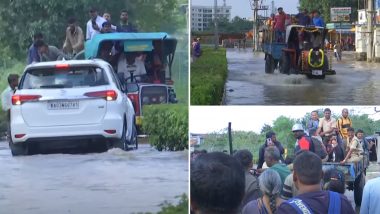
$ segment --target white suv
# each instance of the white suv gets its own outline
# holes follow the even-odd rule
[[[111,65],[104,60],[89,60],[58,61],[38,63],[27,66],[20,81],[19,86],[12,98],[11,117],[11,136],[10,147],[13,155],[27,155],[30,151],[30,145],[35,143],[42,144],[52,144],[63,141],[74,142],[85,140],[89,146],[93,142],[101,140],[106,145],[119,147],[125,150],[133,147],[137,149],[137,133],[135,123],[135,113],[131,102],[126,94],[125,88],[114,71]]]

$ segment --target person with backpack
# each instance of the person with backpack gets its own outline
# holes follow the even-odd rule
[[[326,213],[333,214],[337,213],[354,214],[355,212],[349,200],[342,194],[330,191],[323,191],[321,185],[321,180],[323,176],[322,165],[321,159],[315,154],[309,151],[305,151],[296,156],[294,161],[293,172],[293,179],[298,190],[299,195],[284,202],[279,206],[276,213],[280,214],[295,213]]]
[[[347,129],[351,127],[352,127],[352,121],[348,115],[348,109],[346,108],[345,107],[342,111],[342,115],[337,121],[337,125],[338,131],[342,139],[347,139],[348,137],[348,133]]]

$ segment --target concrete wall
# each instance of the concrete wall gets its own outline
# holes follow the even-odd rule
[[[361,61],[366,60],[366,56],[368,41],[367,25],[356,25],[355,40],[356,55],[355,53],[356,60]],[[380,62],[380,24],[379,24],[374,27],[374,44],[375,48],[374,52],[375,56],[375,61]]]

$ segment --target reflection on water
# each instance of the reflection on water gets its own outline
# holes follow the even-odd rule
[[[288,75],[280,74],[277,69],[274,74],[266,74],[264,71],[264,53],[254,53],[250,50],[238,49],[228,49],[227,54],[229,73],[226,85],[226,104],[229,105],[247,105],[251,104],[280,105],[295,105],[299,104],[306,105],[314,105],[327,104],[332,105],[337,104],[342,105],[347,104],[352,105],[356,104],[363,105],[372,105],[376,104],[380,97],[380,68],[379,64],[371,64],[364,62],[358,62],[354,61],[352,53],[346,54],[342,61],[338,63],[333,59],[333,67],[336,71],[338,75],[328,76],[323,80],[309,79],[304,75]]]
[[[125,151],[118,149],[112,149],[107,152],[81,155],[59,154],[24,156],[26,157],[12,157],[6,142],[0,142],[0,201],[1,213],[108,213],[156,212],[160,209],[160,205],[165,201],[176,203],[179,199],[175,197],[188,192],[188,152],[158,152],[147,145],[141,145],[137,151]]]

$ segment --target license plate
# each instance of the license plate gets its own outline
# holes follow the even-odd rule
[[[75,109],[79,109],[79,101],[55,101],[53,102],[48,102],[48,110],[58,110]]]
[[[312,75],[319,76],[323,75],[322,74],[322,70],[312,70]]]

